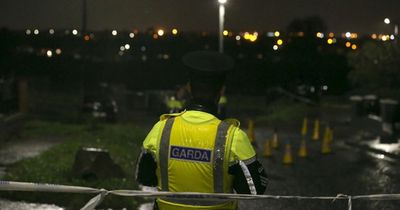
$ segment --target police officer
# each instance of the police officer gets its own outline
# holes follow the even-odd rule
[[[239,127],[239,122],[233,119],[222,121],[216,117],[219,98],[226,74],[233,66],[233,60],[229,57],[216,52],[204,51],[196,51],[183,56],[183,62],[189,70],[189,84],[191,95],[191,101],[186,110],[180,113],[162,115],[143,142],[143,149],[137,163],[136,179],[141,185],[150,186],[157,186],[158,190],[176,192],[230,193],[236,192],[243,194],[263,194],[266,188],[268,180],[263,167],[256,158],[256,154],[246,134]],[[160,198],[155,201],[154,209],[170,210],[185,209],[237,209],[237,202],[233,200],[194,200],[171,198]]]

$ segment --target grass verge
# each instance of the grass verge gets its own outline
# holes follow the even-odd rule
[[[95,127],[86,125],[67,124],[50,122],[37,121],[27,122],[20,138],[39,138],[46,137],[63,138],[64,142],[50,149],[36,157],[25,159],[14,164],[9,167],[3,180],[14,181],[35,182],[83,186],[108,189],[137,189],[137,185],[134,180],[134,173],[137,155],[139,154],[142,142],[145,135],[145,131],[130,124],[102,124]],[[108,150],[112,159],[123,169],[125,176],[123,179],[111,179],[88,181],[77,179],[72,177],[71,172],[76,152],[83,147],[93,147]],[[86,195],[82,194],[22,192],[1,192],[0,196],[14,200],[23,200],[29,202],[51,203],[71,209],[80,209],[90,198],[96,196],[93,194]],[[125,198],[114,196],[108,196],[99,208],[128,209],[136,209],[139,201],[131,198]]]

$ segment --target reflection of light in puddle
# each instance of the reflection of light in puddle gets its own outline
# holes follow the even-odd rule
[[[380,140],[378,139],[376,140],[369,145],[377,149],[384,150],[386,152],[391,152],[395,151],[399,149],[399,145],[398,143],[390,144],[382,144],[378,141]]]

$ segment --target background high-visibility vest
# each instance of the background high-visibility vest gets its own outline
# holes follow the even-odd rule
[[[144,149],[148,150],[155,156],[157,163],[158,188],[163,191],[182,192],[232,192],[232,176],[228,174],[229,164],[239,160],[248,160],[255,157],[255,152],[246,134],[238,128],[238,122],[232,124],[218,119],[212,115],[201,111],[188,111],[182,113],[162,116],[160,121],[155,125],[143,143]],[[236,202],[226,200],[217,202],[205,201],[198,202],[168,199],[158,199],[158,204],[161,209],[184,209],[191,208],[224,209],[236,209]]]

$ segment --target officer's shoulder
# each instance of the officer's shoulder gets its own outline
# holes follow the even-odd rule
[[[232,118],[227,118],[229,119],[224,119],[223,122],[228,123],[228,124],[233,126],[239,128],[240,124],[240,121],[236,119]]]
[[[178,113],[164,114],[160,116],[160,121],[163,121],[168,119],[172,117],[177,117],[182,115],[185,111],[183,111]]]

